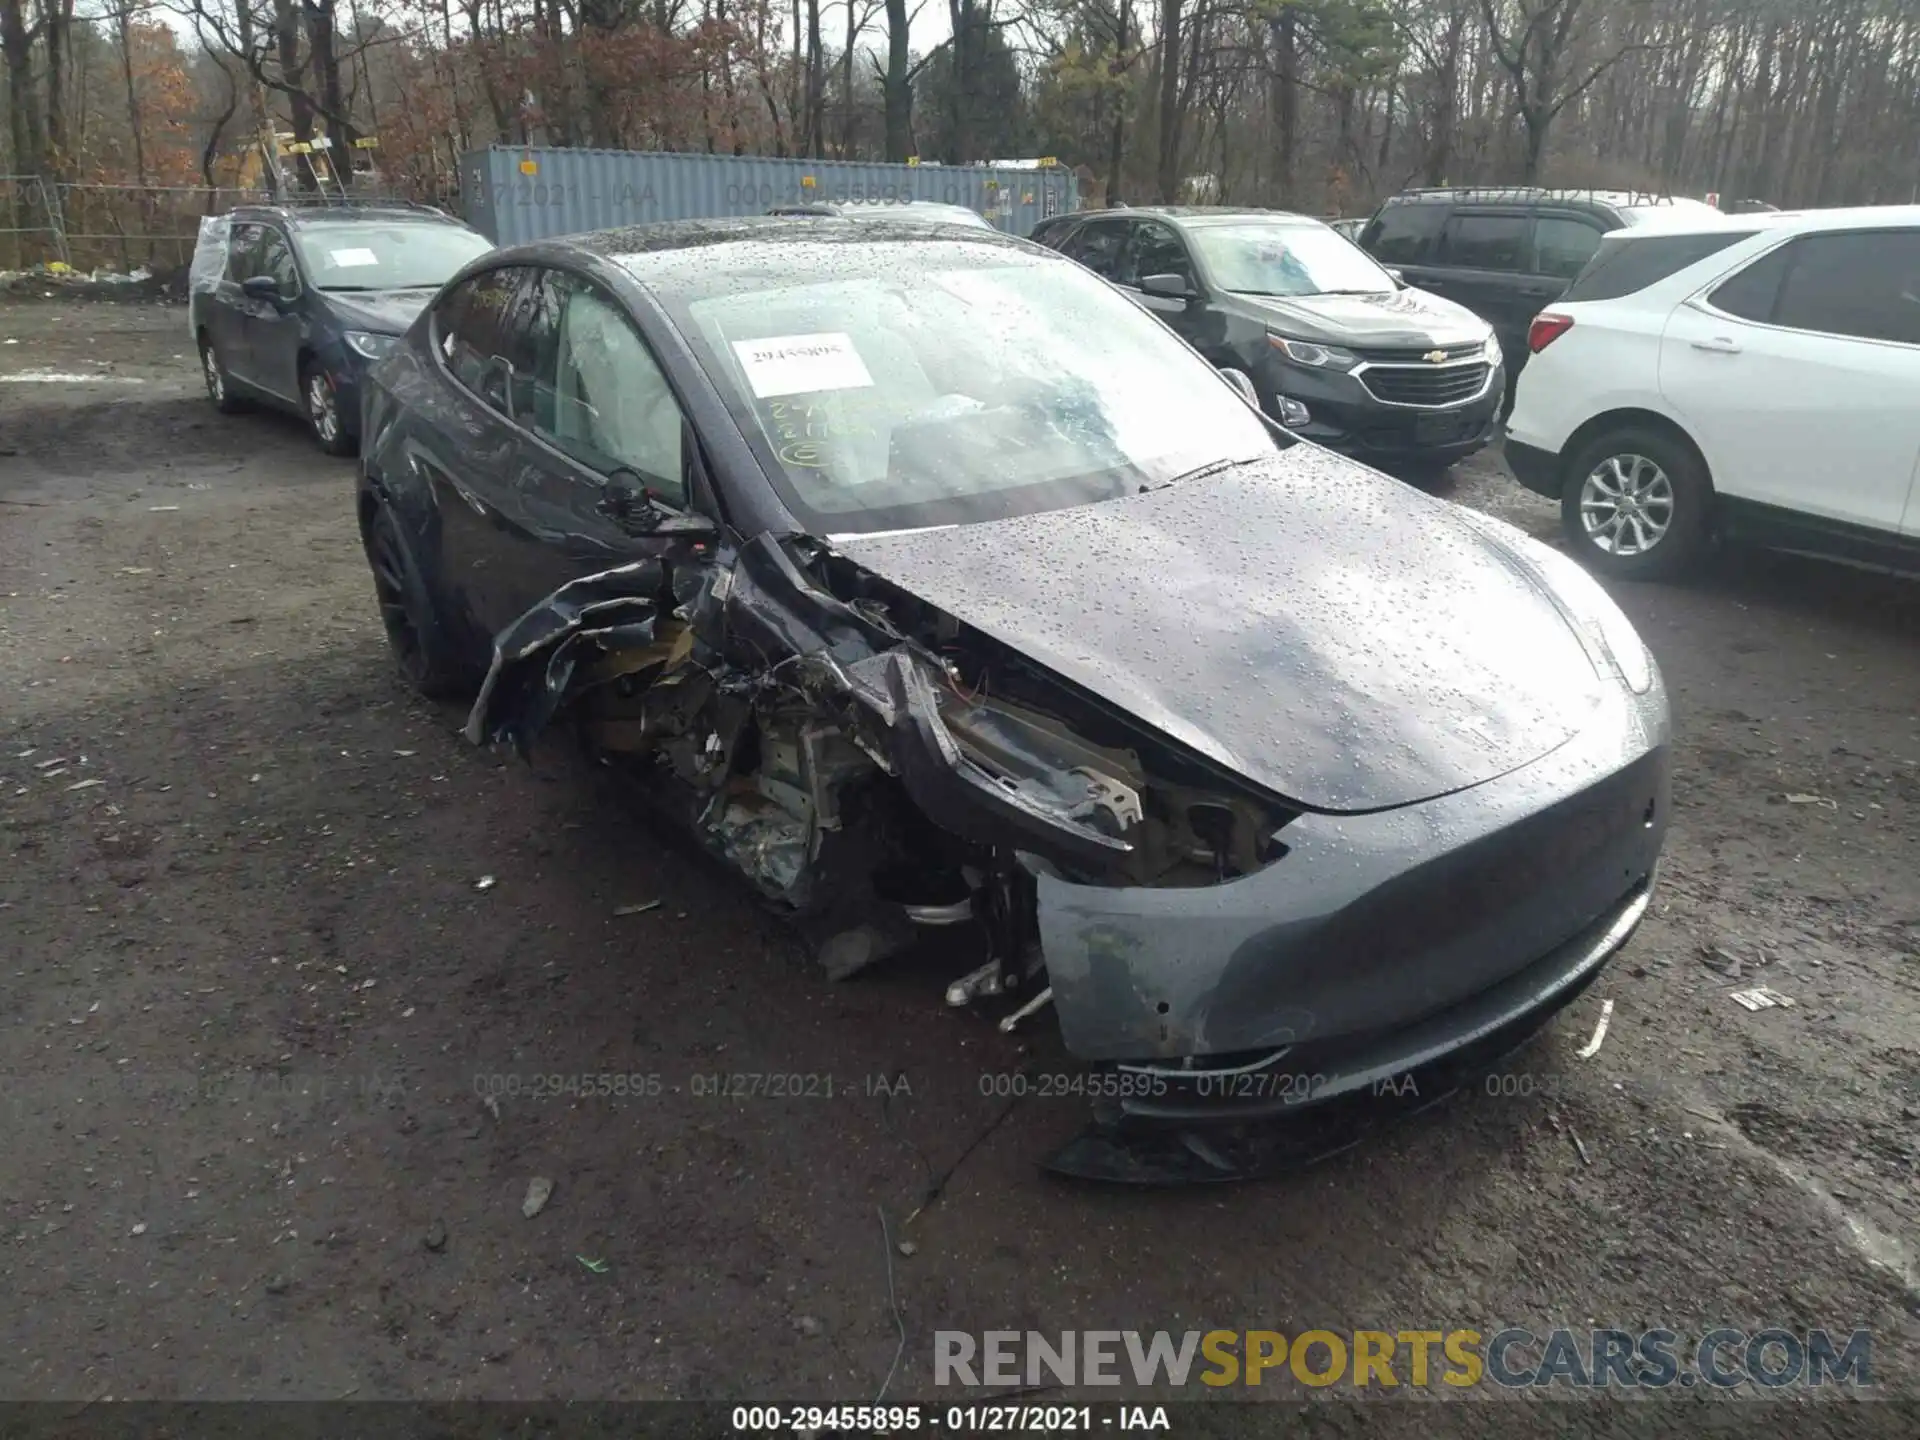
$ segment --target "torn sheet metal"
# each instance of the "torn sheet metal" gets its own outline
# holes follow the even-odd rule
[[[653,639],[660,595],[666,584],[660,563],[649,559],[580,578],[560,588],[496,636],[491,664],[464,729],[470,743],[508,742],[523,756],[564,699],[582,654],[596,654],[644,645]]]

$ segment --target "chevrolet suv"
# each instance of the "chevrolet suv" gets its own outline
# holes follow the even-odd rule
[[[1318,219],[1286,213],[1216,208],[1167,207],[1088,212],[1044,233],[1042,242],[1095,271],[1149,309],[1214,365],[1250,376],[1262,409],[1296,434],[1358,458],[1411,468],[1440,468],[1488,444],[1503,387],[1500,348],[1487,324],[1459,305],[1412,288]]]

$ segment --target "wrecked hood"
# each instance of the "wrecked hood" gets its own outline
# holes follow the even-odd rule
[[[1487,781],[1536,759],[1570,739],[1594,711],[1602,684],[1586,649],[1553,603],[1510,553],[1457,515],[1452,506],[1315,447],[1300,444],[1275,457],[1115,501],[967,526],[835,539],[835,548],[852,560],[1190,748],[1305,809],[1356,812],[1404,805]]]

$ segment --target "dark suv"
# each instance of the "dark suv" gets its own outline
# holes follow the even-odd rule
[[[1501,395],[1500,350],[1487,325],[1461,306],[1412,289],[1318,219],[1280,212],[1170,206],[1089,212],[1035,235],[1130,293],[1216,366],[1248,374],[1265,412],[1299,435],[1360,458],[1421,468],[1445,465],[1487,444]]]
[[[203,226],[193,263],[190,302],[191,324],[209,396],[223,412],[254,399],[305,417],[322,448],[333,454],[352,454],[359,432],[359,381],[367,366],[389,351],[444,281],[470,260],[494,247],[484,236],[436,209],[406,206],[246,206]]]
[[[1592,256],[1605,232],[1674,218],[1689,220],[1720,213],[1702,201],[1627,192],[1522,188],[1412,190],[1388,199],[1362,230],[1358,244],[1382,264],[1396,267],[1410,284],[1460,303],[1490,323],[1500,338],[1511,386],[1528,353],[1527,336],[1532,317],[1557,298]]]

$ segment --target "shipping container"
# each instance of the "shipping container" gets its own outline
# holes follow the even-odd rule
[[[1025,237],[1042,218],[1078,208],[1077,179],[1071,170],[1059,166],[1025,169],[889,164],[678,153],[497,146],[467,153],[461,166],[461,201],[466,220],[499,245],[509,245],[566,234],[666,220],[764,214],[772,206],[823,202],[880,205],[921,200],[961,205],[977,211],[1003,231]]]

